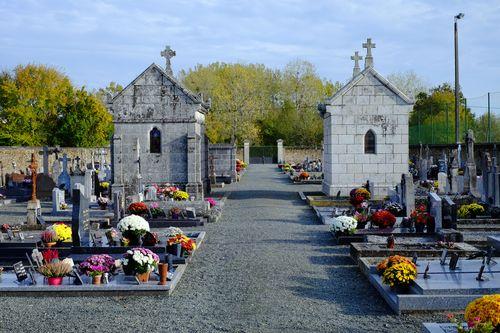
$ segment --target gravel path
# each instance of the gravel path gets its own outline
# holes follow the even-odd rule
[[[206,240],[171,297],[122,297],[76,298],[0,298],[0,331],[5,332],[97,332],[356,332],[421,332],[422,321],[442,321],[444,314],[428,314],[395,316],[350,260],[347,247],[333,246],[327,226],[318,224],[311,210],[297,198],[297,190],[319,190],[319,185],[305,186],[293,185],[271,165],[252,165],[241,182],[230,186],[232,193],[227,201],[222,219],[217,223],[208,225]]]

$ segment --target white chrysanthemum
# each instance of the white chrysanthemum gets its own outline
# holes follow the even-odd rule
[[[143,230],[149,232],[150,230],[149,223],[143,218],[139,216],[135,215],[130,215],[125,217],[120,220],[117,226],[120,231],[123,232],[128,230],[132,230],[136,231],[139,230]]]
[[[357,225],[357,220],[352,217],[348,216],[341,216],[334,218],[332,223],[329,229],[333,232],[340,232],[353,231],[356,229]]]

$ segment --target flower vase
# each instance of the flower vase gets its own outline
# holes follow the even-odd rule
[[[148,282],[150,277],[151,271],[146,271],[148,272],[137,274],[136,275],[137,279],[142,283],[146,283]]]
[[[123,236],[128,239],[129,243],[128,242],[128,246],[141,246],[142,244],[142,237],[136,233],[128,232]]]
[[[179,219],[179,214],[175,213],[172,213],[172,219],[177,220]]]
[[[93,276],[92,279],[92,284],[96,285],[100,285],[102,280],[102,275],[96,275],[98,276]]]
[[[162,285],[166,285],[167,283],[168,268],[168,264],[164,263],[159,263],[158,265],[158,269],[160,277],[160,282],[157,284]]]
[[[356,227],[358,230],[365,229],[368,222],[367,221],[363,222],[359,222],[359,220],[357,223],[357,227]]]
[[[61,285],[63,280],[63,277],[48,277],[48,285]]]
[[[421,223],[416,223],[415,226],[416,233],[422,233],[424,232],[425,224]]]

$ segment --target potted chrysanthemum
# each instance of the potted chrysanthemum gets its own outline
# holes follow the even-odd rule
[[[142,236],[146,233],[150,231],[149,223],[145,219],[140,216],[134,215],[129,215],[120,220],[117,226],[123,237],[127,239],[129,246],[135,246],[140,245]]]
[[[134,248],[126,252],[121,260],[124,272],[128,275],[136,274],[140,282],[148,282],[150,274],[157,266],[159,262],[159,258],[157,254],[148,249],[142,248]]]
[[[340,216],[335,218],[334,218],[332,223],[330,226],[330,231],[335,235],[333,236],[338,237],[348,235],[353,235],[356,230],[357,224],[357,220],[354,218],[350,216]]]
[[[115,266],[115,260],[110,256],[106,254],[100,254],[96,255],[93,255],[88,258],[79,265],[81,271],[88,276],[92,277],[92,284],[101,284],[101,278],[104,273],[108,273],[114,270]]]
[[[43,265],[38,269],[41,274],[46,277],[49,285],[61,285],[63,278],[71,272],[72,268],[69,264],[63,261],[58,261],[54,262],[47,263]]]

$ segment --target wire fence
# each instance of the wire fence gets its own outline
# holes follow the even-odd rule
[[[492,143],[500,142],[500,92],[495,92],[476,97],[463,99],[461,102],[459,128],[459,140],[463,141],[465,135],[470,128],[474,131],[475,141],[479,143]],[[451,144],[455,143],[455,108],[453,103],[441,104],[426,110],[420,110],[418,114],[413,114],[409,129],[409,136],[410,144]]]

